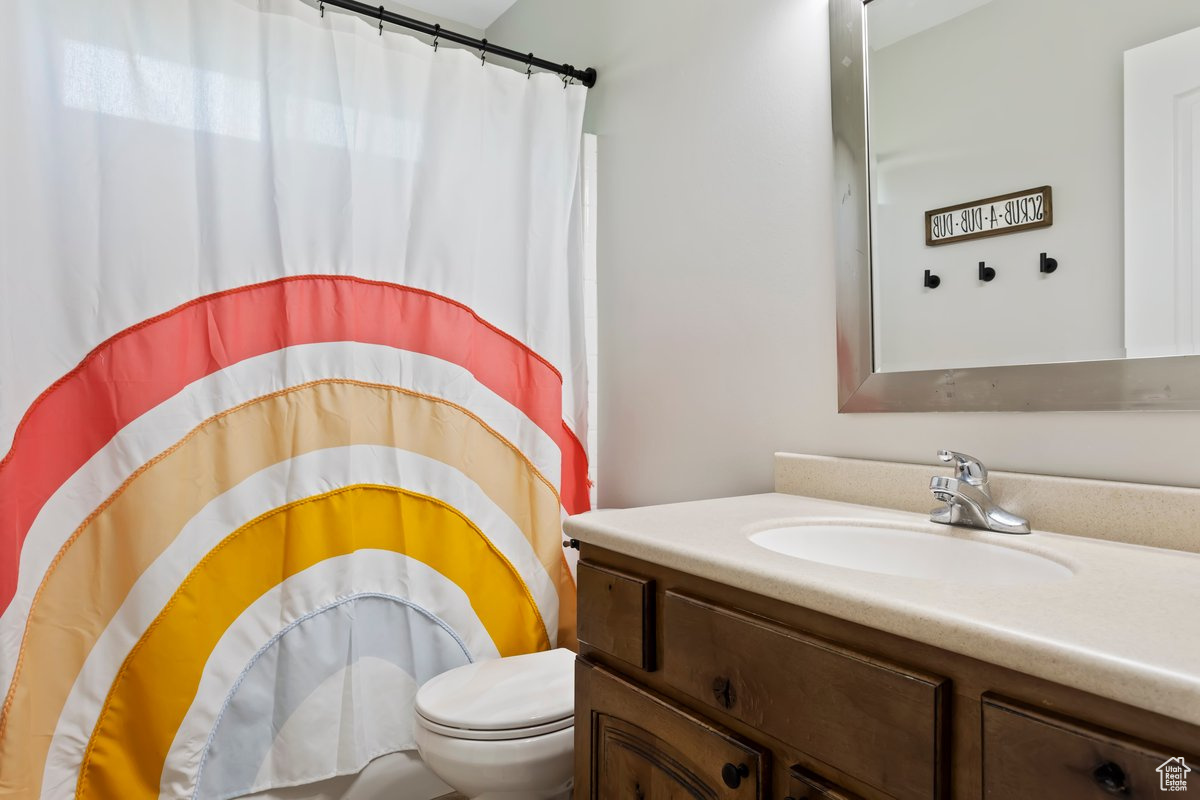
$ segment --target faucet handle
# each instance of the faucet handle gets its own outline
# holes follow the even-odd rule
[[[940,461],[947,463],[954,462],[957,478],[973,486],[982,486],[988,482],[988,475],[986,467],[977,459],[969,455],[943,449],[938,451],[937,455]]]

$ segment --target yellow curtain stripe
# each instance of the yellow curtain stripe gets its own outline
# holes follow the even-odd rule
[[[503,656],[549,648],[549,639],[536,606],[514,568],[467,518],[435,499],[392,487],[360,485],[309,498],[273,511],[236,530],[209,553],[191,573],[127,657],[113,685],[88,746],[75,797],[99,800],[157,798],[162,767],[169,747],[197,689],[206,660],[223,633],[251,603],[282,580],[324,560],[362,549],[389,549],[424,562],[465,590],[472,606]]]

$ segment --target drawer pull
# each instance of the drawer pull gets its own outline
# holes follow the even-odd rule
[[[1126,775],[1120,766],[1112,762],[1107,762],[1097,767],[1092,774],[1097,783],[1107,792],[1114,795],[1127,794],[1129,790],[1126,781]]]
[[[732,708],[736,701],[736,693],[729,678],[720,676],[713,680],[713,693],[719,705],[726,709]]]
[[[722,779],[727,786],[732,789],[738,789],[742,779],[749,776],[749,768],[745,763],[736,765],[727,762],[722,769]]]

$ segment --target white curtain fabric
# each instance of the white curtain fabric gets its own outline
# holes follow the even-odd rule
[[[559,547],[564,440],[588,441],[579,154],[585,89],[550,76],[481,63],[477,53],[440,47],[328,8],[323,16],[299,0],[13,0],[0,26],[0,450],[38,463],[27,487],[0,467],[0,799],[82,797],[229,798],[354,773],[378,755],[412,748],[411,697],[419,682],[458,663],[554,644],[573,633],[560,604],[575,601],[571,573]],[[281,341],[255,357],[227,364],[222,343],[240,336],[238,318],[203,331],[215,365],[159,404],[126,420],[119,412],[125,391],[120,364],[105,376],[96,419],[121,420],[68,472],[54,477],[51,441],[29,441],[30,430],[43,432],[50,398],[65,378],[105,341],[212,294],[298,276],[340,276],[430,292],[470,313],[560,376],[564,436],[480,376],[478,352],[459,362],[350,337],[302,344]],[[517,576],[491,603],[532,605],[511,632],[481,603],[479,587],[410,556],[364,545],[288,575],[281,563],[243,566],[277,575],[273,588],[245,607],[203,657],[194,682],[162,689],[173,703],[192,690],[171,729],[127,727],[146,742],[103,738],[119,681],[224,540],[263,515],[347,486],[379,484],[432,499],[430,507],[449,508],[485,537],[500,564],[488,576]],[[445,441],[475,422],[500,456],[463,449],[457,461],[373,438],[288,454],[237,483],[222,485],[228,466],[252,453],[213,462],[211,469],[179,474],[178,495],[158,496],[142,516],[127,514],[92,538],[94,522],[204,424],[260,400],[326,379],[401,390],[464,411],[454,426],[433,414]],[[177,532],[156,522],[201,495],[201,483],[220,488]],[[496,464],[525,463],[532,478],[496,479]],[[302,429],[286,414],[271,420],[276,442]],[[119,689],[155,708],[155,682]],[[312,404],[336,419],[351,407],[318,397]],[[516,395],[536,382],[514,361]],[[94,419],[59,419],[59,436]],[[163,541],[157,551],[138,544],[142,529]],[[40,407],[43,427],[23,427],[22,420]],[[374,419],[346,419],[344,428],[370,429]],[[179,335],[180,362],[194,333]],[[104,789],[132,780],[138,791]]]
[[[424,288],[461,301],[550,360],[566,376],[564,406],[582,439],[586,401],[579,230],[578,167],[585,89],[548,74],[533,75],[488,63],[468,51],[431,46],[387,27],[382,37],[369,20],[327,9],[325,15],[295,0],[17,0],[6,4],[1,32],[0,111],[0,259],[0,314],[6,334],[0,344],[0,449],[7,449],[21,416],[38,394],[103,340],[150,315],[211,292],[295,274],[350,274]]]

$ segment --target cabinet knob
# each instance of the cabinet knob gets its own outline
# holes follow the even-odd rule
[[[714,680],[712,685],[714,696],[720,706],[727,709],[732,708],[736,701],[736,693],[730,679],[722,676],[718,676]]]
[[[1095,768],[1092,774],[1097,783],[1107,792],[1114,795],[1127,794],[1129,790],[1126,781],[1126,775],[1120,766],[1112,762],[1106,762]]]
[[[722,769],[722,779],[727,786],[732,789],[737,789],[741,782],[742,778],[749,776],[749,768],[744,764],[735,765],[731,763],[726,763]]]

